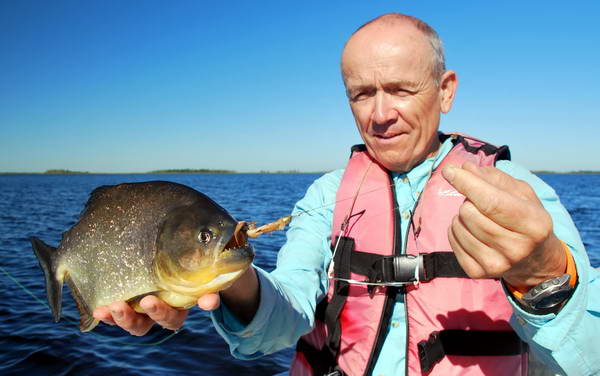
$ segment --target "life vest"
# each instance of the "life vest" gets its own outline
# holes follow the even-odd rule
[[[460,165],[469,160],[480,166],[493,166],[497,160],[511,158],[507,146],[498,148],[484,142],[460,134],[440,135],[441,141],[451,136],[454,146],[438,167],[434,169],[409,219],[400,218],[396,205],[394,187],[390,173],[369,156],[364,145],[355,146],[337,192],[332,229],[333,274],[327,296],[317,307],[314,329],[298,341],[296,356],[289,371],[291,376],[318,375],[371,375],[388,329],[397,294],[404,294],[407,317],[406,375],[527,375],[527,347],[508,325],[512,310],[498,279],[470,279],[461,268],[449,244],[447,231],[464,198],[442,177],[441,168],[448,163]],[[376,282],[398,282],[409,283],[402,286],[376,286],[359,284],[345,280]],[[407,234],[400,234],[400,220],[411,220]],[[407,252],[401,255],[403,241]]]

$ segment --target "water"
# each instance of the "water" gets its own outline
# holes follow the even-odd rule
[[[189,375],[274,374],[287,369],[293,350],[287,350],[252,361],[242,361],[232,358],[225,343],[216,333],[207,314],[197,309],[192,310],[183,330],[160,345],[146,346],[167,337],[171,332],[156,327],[144,338],[131,337],[117,328],[101,325],[92,332],[81,335],[76,325],[63,319],[59,324],[53,323],[49,309],[37,302],[0,271],[0,374],[93,375],[112,373],[122,375]],[[28,237],[34,235],[53,245],[58,244],[62,232],[74,224],[91,190],[100,185],[164,179],[188,185],[211,196],[237,218],[265,223],[286,215],[317,175],[264,175],[260,174],[218,175],[0,175],[0,266],[39,298],[45,300],[43,276],[31,249]],[[579,229],[593,265],[600,266],[600,191],[600,175],[542,175],[543,179],[556,189]],[[253,240],[257,254],[255,263],[268,271],[274,268],[278,249],[285,240],[284,232],[276,232]],[[63,298],[63,315],[77,321],[78,314],[70,295]]]

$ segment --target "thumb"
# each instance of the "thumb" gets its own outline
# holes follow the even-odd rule
[[[218,293],[208,293],[210,294],[206,294],[199,297],[197,303],[199,308],[207,311],[211,311],[217,309],[220,305],[220,297]]]

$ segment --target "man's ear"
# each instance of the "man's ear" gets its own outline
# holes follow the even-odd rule
[[[440,91],[441,101],[440,105],[442,113],[447,113],[451,110],[458,84],[458,80],[457,76],[455,72],[451,70],[444,72],[441,78],[440,83]]]

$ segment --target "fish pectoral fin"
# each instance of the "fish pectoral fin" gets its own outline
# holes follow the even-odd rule
[[[99,321],[93,317],[93,313],[89,306],[85,301],[82,296],[73,280],[72,280],[67,273],[65,279],[71,291],[73,297],[75,301],[80,314],[80,331],[83,332],[91,331],[93,329],[98,325]]]

